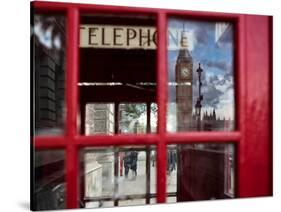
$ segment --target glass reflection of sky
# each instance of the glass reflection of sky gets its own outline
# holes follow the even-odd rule
[[[196,70],[200,62],[204,70],[202,77],[202,93],[204,96],[202,112],[206,111],[210,112],[215,109],[218,117],[234,120],[234,99],[233,76],[233,28],[231,24],[214,22],[188,21],[184,21],[180,19],[170,19],[168,25],[169,31],[178,30],[182,30],[184,25],[184,30],[188,32],[188,36],[189,50],[193,59],[193,107],[198,96],[198,76]],[[175,81],[175,71],[176,61],[178,54],[178,50],[169,49],[168,54],[169,81]],[[169,102],[175,102],[176,94],[176,88],[169,86]],[[219,38],[216,34],[216,28],[220,25],[227,25],[225,32]],[[173,108],[169,107],[170,113],[176,115],[173,112]],[[171,36],[169,36],[169,42],[171,45],[172,40]]]

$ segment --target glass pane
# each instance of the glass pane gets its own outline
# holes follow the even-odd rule
[[[176,202],[176,197],[174,196],[168,197],[170,196],[166,197],[166,202],[168,203],[172,203]],[[155,198],[151,198],[150,200],[150,204],[157,204],[157,199]]]
[[[64,130],[65,116],[65,43],[66,38],[65,29],[65,25],[66,19],[64,15],[49,15],[33,14],[32,39],[33,71],[34,104],[35,114],[35,135],[54,135],[63,134]]]
[[[235,194],[235,174],[234,151],[234,144],[195,144],[193,145],[171,145],[168,147],[167,158],[167,188],[168,196],[170,197],[174,195],[176,197],[168,199],[168,202],[192,201],[199,200],[221,199],[234,198]]]
[[[208,22],[170,18],[168,22],[168,81],[169,92],[168,96],[169,100],[168,104],[167,125],[168,132],[193,131],[229,131],[234,130],[235,123],[234,122],[234,81],[233,77],[234,55],[233,24],[226,22]]]
[[[129,206],[138,205],[142,205],[146,204],[146,200],[144,199],[135,199],[131,200],[125,200],[119,201],[119,206]]]
[[[116,15],[112,14],[82,14],[80,26],[80,80],[78,84],[80,91],[80,104],[81,124],[80,128],[82,134],[87,134],[87,119],[88,121],[86,104],[113,104],[112,112],[114,110],[113,120],[115,124],[114,130],[109,134],[126,133],[149,133],[155,128],[149,128],[148,123],[152,120],[146,120],[149,105],[156,101],[156,47],[155,42],[156,38],[155,19],[153,16],[144,16],[120,14]],[[106,125],[109,120],[105,119],[99,122]],[[99,132],[108,134],[108,130]]]
[[[119,133],[134,133],[136,134],[141,133],[145,133],[147,130],[147,111],[146,104],[141,104],[139,103],[135,104],[129,103],[119,104]]]
[[[113,207],[114,205],[114,201],[105,201],[99,200],[101,201],[94,202],[90,202],[86,203],[85,208],[97,208],[97,207],[101,208],[105,207],[103,208],[109,207]]]
[[[167,182],[166,180],[167,192],[170,193],[175,193],[177,190],[177,150],[175,145],[175,147],[171,147],[171,145],[168,149],[167,154]]]
[[[85,135],[100,134],[107,134],[111,135],[114,134],[115,127],[114,124],[114,112],[115,112],[113,103],[88,103],[90,104],[86,104],[85,121]]]
[[[149,104],[139,103],[124,103],[118,104],[118,113],[116,118],[115,115],[115,108],[117,106],[113,103],[87,103],[85,107],[85,135],[104,134],[112,135],[116,132],[115,126],[115,122],[118,117],[118,133],[123,133],[127,134],[134,133],[136,134],[150,132],[155,133],[157,126],[157,105],[154,103],[150,104],[150,114],[146,113],[149,108]]]
[[[82,198],[81,202],[84,207],[110,207],[113,201],[113,205],[133,205],[144,204],[150,199],[150,194],[156,190],[155,175],[156,171],[155,152],[154,147],[138,146],[139,147],[131,146],[121,146],[123,147],[95,148],[85,148],[81,153],[81,160],[82,162],[81,173],[84,173],[81,180],[82,184],[81,183]],[[152,159],[154,163],[150,163]]]
[[[33,206],[34,210],[47,210],[62,209],[66,208],[65,189],[65,152],[62,150],[45,150],[43,151],[37,151],[34,153],[32,170],[33,172],[32,178],[33,180]]]
[[[157,123],[158,119],[157,115],[158,109],[158,105],[156,103],[152,103],[151,105],[150,120],[150,125],[151,129],[150,129],[152,133],[156,133],[157,131]]]

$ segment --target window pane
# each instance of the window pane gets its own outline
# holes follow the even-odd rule
[[[32,44],[33,48],[32,52],[33,58],[33,76],[35,120],[35,135],[54,135],[63,134],[64,130],[65,116],[65,54],[65,24],[66,20],[64,15],[46,15],[36,14],[33,16],[32,37]]]
[[[123,200],[119,202],[119,206],[129,206],[138,205],[142,205],[146,204],[146,200],[144,199],[136,199],[132,200]]]
[[[166,197],[166,202],[168,203],[172,203],[176,202],[176,197],[172,196],[172,197],[167,196],[169,197]],[[150,204],[157,204],[157,199],[155,198],[151,198],[150,200]]]
[[[150,130],[152,133],[156,133],[157,131],[157,125],[158,119],[157,115],[158,111],[158,105],[156,103],[152,103],[151,105],[150,116]]]
[[[86,105],[94,103],[114,104],[113,112],[114,110],[113,120],[115,124],[114,130],[110,132],[115,134],[120,133],[150,133],[151,131],[146,120],[147,112],[151,104],[156,101],[156,34],[155,24],[157,20],[152,16],[144,16],[120,14],[116,15],[112,14],[82,14],[80,26],[80,80],[78,84],[80,91],[81,133],[86,135],[86,129],[85,122],[87,113],[85,113]],[[106,122],[105,125],[110,121],[105,119],[102,123]],[[127,112],[127,115],[122,114]],[[107,132],[100,132],[107,134]]]
[[[175,147],[171,147],[171,145],[168,149],[167,156],[167,176],[166,180],[167,192],[170,193],[174,193],[174,195],[177,191],[177,150],[175,145]]]
[[[167,192],[170,197],[174,195],[174,198],[170,198],[171,203],[172,202],[217,199],[233,198],[235,194],[235,174],[234,151],[234,145],[230,144],[195,144],[191,145],[171,145],[168,147],[167,158]]]
[[[139,104],[125,103],[119,105],[119,132],[122,133],[134,133],[136,134],[141,133],[145,133],[147,130],[147,111],[146,104]]]
[[[99,134],[107,134],[111,135],[114,134],[115,127],[114,124],[114,112],[115,112],[113,103],[88,103],[90,104],[86,104],[85,121],[85,133],[86,135]]]
[[[46,150],[42,151],[35,151],[33,159],[33,179],[33,206],[34,210],[47,210],[62,209],[66,208],[65,187],[65,152],[62,150]]]
[[[85,208],[95,208],[100,207],[98,208],[106,207],[104,208],[109,207],[113,207],[114,205],[114,201],[107,201],[99,200],[101,201],[93,202],[95,201],[91,202],[86,202],[85,204]]]
[[[229,131],[234,130],[234,81],[233,77],[234,55],[233,24],[226,22],[207,22],[170,18],[168,22],[168,74],[169,100],[168,105],[167,126],[168,132],[193,131]]]
[[[82,170],[83,175],[81,181],[81,191],[84,191],[81,196],[84,207],[110,207],[112,202],[117,206],[120,205],[130,205],[145,204],[150,198],[150,194],[154,192],[155,194],[155,174],[156,167],[155,158],[154,147],[138,146],[139,147],[129,146],[122,146],[124,147],[92,148],[86,148],[81,152]]]
[[[157,126],[157,105],[154,103],[150,104],[150,114],[148,114],[149,104],[141,103],[121,103],[117,105],[113,103],[87,103],[85,107],[85,135],[104,134],[113,135],[117,129],[115,127],[115,122],[118,117],[118,133],[128,134],[133,133],[137,134],[142,133],[150,132],[155,133]],[[117,117],[115,117],[115,107],[118,107]]]

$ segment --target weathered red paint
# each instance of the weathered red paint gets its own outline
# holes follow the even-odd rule
[[[204,131],[206,132],[182,132],[174,134],[168,134],[167,137],[167,142],[170,144],[186,144],[199,142],[200,143],[207,143],[211,142],[220,143],[232,143],[239,142],[239,141],[241,137],[241,133],[239,132],[208,132]]]
[[[66,56],[67,61],[66,66],[66,105],[67,103],[66,112],[66,136],[70,136],[72,139],[77,133],[77,125],[78,103],[78,80],[79,58],[79,21],[80,15],[78,9],[75,7],[69,7],[68,11],[67,20],[67,37],[66,35],[67,43],[67,52]]]
[[[66,179],[66,202],[67,208],[78,208],[79,206],[79,168],[80,170],[79,163],[79,156],[78,158],[79,153],[79,149],[77,148],[73,145],[67,145],[66,152],[66,175],[65,173]]]
[[[80,147],[93,146],[103,146],[120,145],[118,146],[125,145],[135,145],[139,146],[144,145],[156,145],[159,139],[159,135],[126,135],[121,134],[117,135],[111,136],[106,135],[88,136],[77,136],[75,139],[75,144]]]
[[[77,208],[79,195],[78,182],[79,178],[78,151],[80,147],[108,145],[145,145],[157,144],[157,202],[165,202],[166,196],[166,145],[171,143],[178,144],[190,143],[229,142],[238,144],[237,159],[237,197],[248,197],[272,195],[272,33],[272,17],[235,14],[204,12],[182,11],[163,9],[139,8],[67,3],[45,2],[36,1],[32,3],[37,12],[67,12],[67,61],[66,104],[67,109],[66,124],[66,136],[50,137],[35,137],[35,149],[66,148],[66,156],[67,208]],[[77,86],[79,61],[79,12],[137,13],[157,16],[158,38],[157,61],[157,101],[159,109],[158,116],[158,132],[154,135],[138,135],[94,136],[87,137],[78,135],[77,125],[78,103],[78,90]],[[166,133],[167,74],[167,53],[166,46],[167,16],[172,16],[200,20],[209,20],[232,21],[236,28],[235,37],[236,46],[235,55],[235,85],[237,132],[193,132],[179,133],[171,135]]]
[[[78,156],[78,148],[75,146],[74,139],[78,132],[77,126],[78,102],[78,85],[77,87],[78,79],[79,55],[79,16],[79,10],[75,7],[69,7],[67,13],[67,49],[66,80],[66,112],[66,135],[67,139],[66,158],[66,190],[67,208],[77,208],[78,206],[79,189],[78,184],[79,175]]]
[[[35,137],[34,146],[34,147],[36,150],[43,149],[52,149],[61,148],[65,148],[67,144],[67,139],[64,137],[60,137],[48,136],[50,137],[44,136],[46,137]]]
[[[236,64],[235,85],[236,91],[235,89],[236,105],[236,121],[237,119],[236,125],[237,129],[241,132],[241,138],[238,143],[235,156],[236,158],[236,170],[237,170],[235,174],[236,184],[235,192],[237,197],[241,196],[240,195],[240,185],[243,180],[241,177],[241,173],[240,169],[242,168],[241,164],[242,164],[244,160],[243,155],[244,148],[243,147],[243,143],[246,139],[245,140],[246,130],[246,121],[245,117],[246,109],[246,80],[245,57],[246,53],[245,42],[245,16],[241,15],[238,20],[236,24],[236,33],[235,31],[236,38],[235,40],[237,44],[237,48],[235,52]]]
[[[158,40],[157,53],[157,92],[158,114],[158,131],[160,138],[157,147],[157,202],[162,203],[166,201],[166,152],[167,150],[165,134],[166,134],[166,121],[167,99],[167,75],[168,77],[167,66],[167,17],[164,12],[159,12],[157,19]]]
[[[238,155],[239,159],[239,197],[251,197],[272,195],[272,89],[271,91],[272,83],[272,33],[272,17],[252,15],[246,15],[243,24],[244,31],[242,31],[245,41],[244,48],[244,69],[246,80],[244,91],[246,96],[245,100],[245,113],[239,115],[244,116],[245,123],[243,125],[244,129],[243,133],[244,133],[242,140],[240,142]]]

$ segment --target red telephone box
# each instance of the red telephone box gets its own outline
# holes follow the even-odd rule
[[[162,203],[172,201],[181,201],[268,196],[272,195],[272,17],[266,16],[205,12],[182,11],[165,9],[137,8],[68,3],[44,2],[37,1],[30,4],[36,21],[46,20],[34,30],[34,50],[32,56],[35,63],[32,74],[39,78],[35,87],[35,135],[32,135],[32,146],[35,154],[39,156],[33,161],[35,176],[31,199],[33,209],[44,209],[46,204],[40,197],[40,188],[53,197],[48,199],[54,206],[50,209],[84,207],[88,201],[98,206],[107,203],[112,206],[125,205],[130,200],[140,200],[136,204]],[[229,56],[231,64],[232,101],[233,117],[220,117],[223,113],[207,104],[209,84],[202,84],[202,106],[199,120],[195,112],[195,102],[200,93],[196,93],[192,83],[197,83],[197,70],[199,61],[205,72],[217,66],[213,73],[218,76],[224,66],[206,61],[202,52],[208,52],[209,47],[221,49],[217,54],[219,59],[224,60],[223,52]],[[124,168],[119,156],[127,152],[138,152],[138,172],[134,181],[129,172],[130,183],[142,182],[143,193],[126,193],[122,196],[114,195],[122,189],[121,184],[127,187],[125,176],[119,172]],[[193,49],[192,36],[187,32],[188,42],[179,33],[178,41],[173,27],[182,29],[182,35],[195,22],[201,26],[192,30],[196,34],[202,27],[202,23],[211,22],[207,28],[216,32],[206,37],[197,37],[197,44],[201,42],[213,42],[204,51]],[[192,59],[184,59],[182,64],[175,66],[179,54],[186,56],[187,52],[172,54],[169,48],[170,39],[183,45],[179,49],[190,48]],[[219,39],[226,39],[223,34],[230,25],[232,32],[231,43],[221,48]],[[95,118],[104,113],[111,121],[105,123],[100,120],[87,122],[87,113],[94,113]],[[95,128],[99,133],[85,133],[99,121],[107,129],[106,133]],[[113,195],[99,196],[108,181],[112,182]],[[128,115],[130,110],[143,112],[137,117],[130,117],[130,125],[122,118],[123,114]],[[93,108],[87,111],[87,104],[102,104],[109,110],[100,110]],[[222,83],[222,79],[210,74],[204,81]],[[109,173],[114,176],[100,186],[98,179]],[[175,102],[177,103],[174,119],[168,118]],[[91,188],[95,191],[93,196],[87,198],[86,194]],[[40,35],[48,35],[49,30],[54,35],[41,40]],[[107,153],[107,159],[102,160],[99,151]],[[95,161],[94,166],[88,166],[84,160]],[[56,149],[61,151],[57,154],[48,154]],[[203,55],[200,61],[196,60],[197,55]],[[168,183],[173,181],[177,183],[169,187]],[[35,45],[45,45],[41,50]],[[181,123],[186,124],[186,128],[180,127]],[[85,159],[85,154],[94,153]],[[42,200],[42,207],[36,206]],[[173,66],[169,58],[174,58]],[[50,17],[62,16],[62,19]],[[125,131],[121,126],[128,126]],[[154,122],[151,121],[156,113]],[[44,158],[40,153],[45,152]],[[63,37],[63,42],[58,41]],[[204,112],[204,100],[206,108]]]

